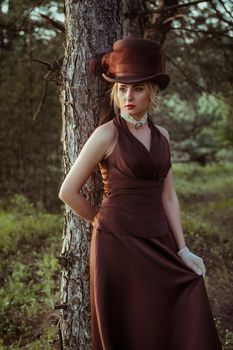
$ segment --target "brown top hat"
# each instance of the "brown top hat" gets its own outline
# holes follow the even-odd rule
[[[113,45],[113,50],[103,55],[101,62],[103,72],[102,75],[104,79],[111,83],[117,82],[122,83],[135,83],[149,81],[158,85],[161,91],[168,86],[170,80],[169,76],[165,72],[165,56],[161,49],[159,43],[151,40],[139,38],[123,38],[125,39],[117,40]]]

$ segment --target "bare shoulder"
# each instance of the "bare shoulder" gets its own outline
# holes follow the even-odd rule
[[[160,126],[156,124],[155,125],[159,130],[167,139],[170,143],[170,141],[169,132],[163,127]]]
[[[100,137],[101,138],[103,142],[107,142],[107,143],[112,141],[116,138],[117,134],[117,131],[115,126],[114,125],[113,120],[110,120],[110,121],[99,126],[94,130],[93,135],[94,133],[96,137]]]
[[[60,191],[65,199],[70,193],[74,193],[79,191],[90,176],[97,165],[106,155],[108,151],[110,146],[114,140],[116,131],[112,121],[108,122],[108,123],[98,126],[92,133],[85,143],[65,179],[63,183]]]
[[[86,144],[86,146],[91,145],[92,148],[97,151],[98,149],[98,155],[100,156],[99,160],[108,156],[108,154],[112,152],[111,151],[117,140],[118,132],[117,134],[117,129],[113,122],[113,120],[108,121],[108,122],[101,125],[96,128],[90,137]]]

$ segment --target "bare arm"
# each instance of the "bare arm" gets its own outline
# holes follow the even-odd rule
[[[194,254],[190,251],[186,245],[185,241],[182,227],[181,220],[180,208],[178,198],[174,186],[173,180],[172,169],[170,169],[164,181],[164,184],[162,196],[162,200],[164,209],[170,226],[178,248],[177,255],[182,259],[184,263],[192,269],[196,274],[205,276],[206,272],[206,269],[202,258]],[[169,135],[166,129],[160,127],[160,131],[166,136],[169,142]]]
[[[202,258],[190,252],[190,251],[186,245],[183,233],[181,222],[179,202],[174,187],[172,177],[172,170],[170,169],[168,174],[165,180],[163,194],[163,204],[165,212],[167,217],[173,234],[178,247],[177,255],[184,261],[186,265],[190,267],[196,274],[205,276],[206,273],[206,269]]]
[[[59,194],[59,198],[65,203],[73,210],[75,214],[79,215],[87,221],[92,223],[97,211],[96,209],[92,207],[90,203],[80,194],[80,190],[91,175],[93,171],[98,164],[100,160],[104,158],[111,143],[114,136],[113,127],[108,123],[100,126],[97,128],[95,130],[86,142],[81,151],[78,157],[72,166],[69,172],[63,182],[60,189]]]
[[[181,217],[179,201],[175,189],[173,179],[172,169],[170,169],[164,181],[162,197],[163,206],[170,226],[179,250],[180,250],[186,246],[181,221]],[[166,136],[169,142],[169,135],[166,129],[160,127],[160,131]]]
[[[166,178],[164,181],[164,185],[163,189],[162,198],[163,206],[170,226],[179,250],[180,250],[186,246],[181,221],[180,207],[177,195],[174,187],[173,180],[172,170],[170,169]]]

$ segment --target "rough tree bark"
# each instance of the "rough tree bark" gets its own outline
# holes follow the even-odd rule
[[[100,102],[106,90],[106,84],[97,78],[88,79],[88,69],[89,59],[99,53],[109,50],[113,42],[122,36],[122,12],[119,0],[89,1],[65,0],[65,11],[66,15],[65,22],[66,35],[65,54],[61,77],[60,99],[62,106],[62,116],[63,122],[61,140],[63,144],[63,155],[64,171],[66,175],[79,153],[85,142],[97,125]],[[78,217],[67,205],[66,210],[63,235],[63,245],[61,255],[59,259],[62,268],[61,285],[61,304],[55,307],[62,310],[59,325],[60,331],[61,349],[91,349],[89,293],[89,260],[90,224]],[[101,187],[100,178],[97,170],[83,188],[82,193],[95,207],[100,199]]]
[[[145,19],[145,13],[144,0],[123,0],[122,2],[123,18],[123,33],[124,37],[143,37],[144,33]]]

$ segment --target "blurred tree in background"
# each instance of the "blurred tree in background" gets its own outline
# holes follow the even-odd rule
[[[60,182],[61,171],[60,156],[61,150],[59,140],[61,125],[60,110],[57,89],[54,83],[48,82],[55,79],[47,71],[46,66],[35,61],[37,59],[49,63],[59,59],[63,51],[61,31],[53,26],[39,14],[45,14],[53,18],[63,12],[63,1],[40,1],[10,0],[8,1],[0,1],[0,19],[1,23],[0,34],[0,43],[1,49],[0,62],[1,66],[0,93],[1,97],[0,104],[0,147],[1,151],[0,188],[1,198],[7,198],[14,193],[23,193],[34,202],[41,201],[47,209],[52,210],[58,206],[57,189]]]
[[[171,78],[171,83],[166,96],[161,104],[161,109],[157,116],[158,124],[167,126],[173,142],[173,150],[174,160],[191,161],[196,161],[203,165],[210,161],[229,158],[232,150],[233,140],[233,64],[232,55],[233,45],[232,41],[233,31],[233,2],[228,0],[222,1],[215,0],[205,1],[179,1],[173,0],[155,1],[145,1],[146,7],[145,37],[161,41],[164,45],[167,56],[167,65]]]

